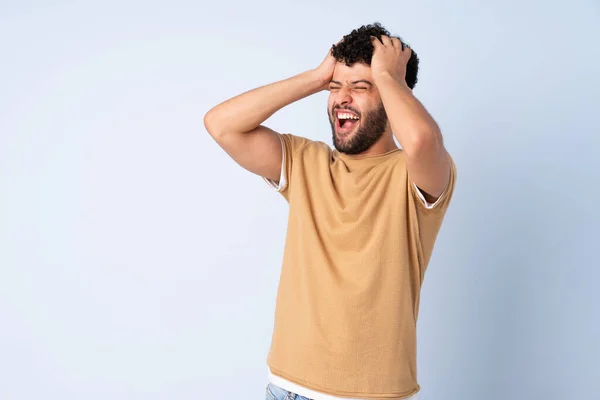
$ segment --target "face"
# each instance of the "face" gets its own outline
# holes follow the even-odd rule
[[[332,80],[329,87],[328,114],[332,130],[334,147],[341,153],[352,154],[359,154],[367,150],[382,137],[387,127],[388,119],[378,91],[371,78],[371,68],[363,63],[356,63],[350,66],[338,62],[335,68]]]

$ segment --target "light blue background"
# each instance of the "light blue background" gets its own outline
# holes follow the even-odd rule
[[[414,91],[443,128],[446,144],[458,167],[458,185],[424,282],[418,333],[420,400],[595,399],[600,391],[599,233],[600,135],[600,4],[596,1],[437,1],[421,2],[381,1],[227,2],[185,1],[157,2],[0,2],[0,399],[261,399],[264,395],[267,356],[286,227],[287,203],[260,179],[236,165],[203,129],[203,115],[214,105],[241,92],[315,68],[332,44],[361,24],[377,21],[412,44],[421,58],[420,81]],[[326,115],[326,91],[284,108],[266,122],[274,129],[332,143]]]

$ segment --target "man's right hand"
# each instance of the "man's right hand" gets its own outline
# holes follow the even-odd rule
[[[274,113],[289,104],[323,90],[328,89],[336,62],[330,51],[324,61],[315,69],[309,70],[290,78],[269,84],[246,92],[225,101],[209,110],[203,119],[206,129],[219,145],[241,166],[251,172],[275,181],[279,180],[283,156],[282,145],[278,133],[261,124]]]
[[[330,50],[325,58],[322,62],[318,67],[314,69],[315,74],[318,78],[323,83],[320,90],[327,90],[331,81],[333,77],[334,70],[337,63],[336,59],[332,56],[332,50]]]

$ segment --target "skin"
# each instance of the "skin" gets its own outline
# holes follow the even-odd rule
[[[240,165],[249,171],[277,182],[281,173],[282,152],[279,134],[262,124],[278,110],[301,99],[324,90],[329,90],[328,111],[332,122],[334,107],[347,107],[359,112],[362,119],[357,126],[357,131],[345,138],[333,132],[335,146],[340,151],[360,156],[381,154],[396,148],[393,137],[397,139],[404,151],[409,177],[424,193],[427,200],[433,202],[442,194],[449,180],[450,162],[442,140],[440,129],[432,118],[405,83],[406,65],[410,55],[410,49],[402,46],[399,39],[383,36],[381,41],[373,37],[374,53],[371,65],[357,64],[349,67],[337,62],[330,51],[318,67],[289,78],[242,93],[213,107],[204,117],[204,126],[216,142]],[[353,82],[364,78],[373,85],[369,90],[360,89]],[[387,117],[385,128],[380,125],[381,105]],[[332,81],[338,82],[339,89],[331,88]]]
[[[330,123],[332,130],[332,139],[334,147],[340,152],[352,155],[364,155],[384,153],[397,147],[393,141],[388,119],[379,91],[373,83],[370,67],[361,63],[356,63],[350,66],[338,62],[335,66],[331,82],[329,86],[328,111]],[[361,117],[355,124],[352,132],[345,134],[339,134],[336,123],[337,113],[341,110],[349,110]]]
[[[393,138],[397,139],[406,155],[407,168],[410,178],[421,190],[428,201],[433,202],[442,194],[449,181],[450,161],[447,151],[444,147],[441,132],[438,125],[405,83],[406,67],[411,54],[410,48],[403,45],[399,39],[382,36],[381,40],[372,37],[374,52],[370,66],[360,63],[349,66],[338,62],[329,54],[317,69],[323,79],[329,79],[329,88],[328,111],[333,133],[333,143],[337,150],[348,154],[375,155],[384,153],[397,148]],[[361,118],[350,134],[340,135],[335,128],[335,110],[346,108],[356,112]],[[382,123],[369,124],[383,117],[380,108],[383,106],[387,120],[384,128]]]

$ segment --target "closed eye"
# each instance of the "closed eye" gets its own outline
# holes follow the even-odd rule
[[[370,88],[364,87],[355,87],[352,89],[357,90],[367,90]],[[338,90],[341,88],[339,87],[331,87],[328,89],[332,91],[336,90]]]

